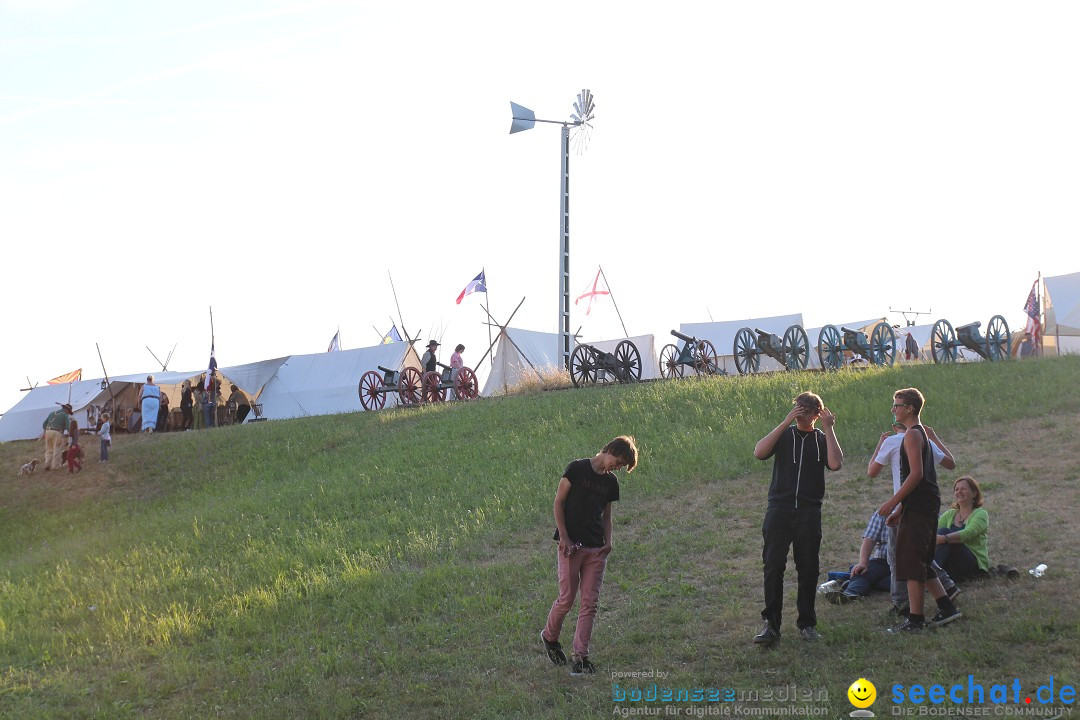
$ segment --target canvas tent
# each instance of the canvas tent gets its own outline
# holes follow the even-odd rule
[[[103,379],[87,380],[70,384],[41,386],[30,390],[22,400],[0,418],[0,442],[38,438],[41,433],[41,426],[46,417],[62,403],[70,401],[76,419],[83,428],[90,426],[100,410],[109,404],[114,426],[118,429],[124,429],[122,412],[137,407],[141,390],[148,375],[153,375],[156,383],[170,398],[172,408],[178,407],[180,388],[185,380],[197,381],[205,376],[205,370],[183,372],[153,372],[111,377],[108,388],[103,388]],[[224,387],[234,384],[253,399],[286,358],[280,358],[242,365],[219,368],[218,373],[224,380]]]
[[[1045,317],[1044,344],[1053,338],[1059,354],[1080,353],[1080,272],[1070,274],[1044,278],[1045,290]]]
[[[261,416],[269,420],[363,411],[359,394],[359,382],[365,372],[375,370],[380,366],[399,371],[405,367],[420,368],[419,356],[409,343],[395,342],[371,347],[288,357],[279,367],[256,398],[261,407]],[[387,406],[394,406],[399,400],[395,391],[387,394]]]
[[[734,361],[734,344],[736,335],[741,328],[748,327],[753,331],[759,328],[782,337],[790,325],[803,325],[802,314],[793,314],[772,317],[702,323],[680,323],[680,332],[685,335],[693,336],[701,340],[708,340],[714,345],[719,358],[719,365],[729,374],[739,374]],[[762,356],[759,371],[784,369],[780,363],[767,356]],[[671,342],[681,349],[682,341],[672,337]],[[808,332],[808,340],[812,349],[817,337],[810,338]],[[811,356],[816,354],[811,350]]]

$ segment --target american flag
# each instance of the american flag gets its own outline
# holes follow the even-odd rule
[[[213,340],[212,343],[212,347],[205,380],[205,390],[211,390],[214,380],[214,373],[218,366],[215,355],[215,350]]]
[[[1028,317],[1024,332],[1031,333],[1032,343],[1035,348],[1041,348],[1041,334],[1042,326],[1040,318],[1041,312],[1040,302],[1038,292],[1038,286],[1039,280],[1037,279],[1033,284],[1030,292],[1024,307],[1024,311]]]

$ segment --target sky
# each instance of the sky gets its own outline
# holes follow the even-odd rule
[[[1080,76],[1080,6],[1073,2],[759,2],[581,3],[187,0],[183,3],[70,0],[0,0],[0,305],[3,315],[0,412],[21,400],[21,389],[81,367],[86,379],[109,375],[156,372],[170,352],[169,371],[205,369],[212,337],[221,366],[324,351],[338,329],[344,349],[374,345],[393,323],[421,340],[441,339],[444,363],[458,342],[475,368],[489,342],[483,303],[502,324],[521,302],[513,327],[558,331],[559,128],[548,124],[510,136],[510,100],[531,108],[539,119],[568,120],[578,92],[591,89],[596,113],[586,149],[570,159],[570,294],[584,292],[602,265],[614,299],[574,306],[570,326],[586,341],[624,336],[615,303],[630,335],[655,334],[657,351],[680,324],[801,313],[807,328],[881,316],[903,326],[902,308],[922,325],[943,317],[958,325],[1002,314],[1014,330],[1024,326],[1023,304],[1036,277],[1080,272]],[[490,293],[454,299],[483,268]]]

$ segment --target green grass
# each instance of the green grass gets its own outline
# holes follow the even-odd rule
[[[830,717],[851,711],[845,690],[857,677],[869,677],[884,698],[891,683],[958,682],[970,673],[987,685],[1019,677],[1030,690],[1050,679],[1076,686],[1080,620],[1074,582],[1080,545],[1073,523],[1080,472],[1080,440],[1074,428],[1080,405],[1080,357],[1058,359],[678,381],[544,393],[428,408],[264,423],[205,432],[116,438],[109,467],[93,463],[97,442],[89,439],[87,472],[0,484],[0,717],[606,717],[613,714],[611,671],[662,670],[669,686],[732,687],[747,693],[783,686],[827,692]],[[794,571],[790,565],[784,642],[765,653],[748,642],[761,623],[760,528],[771,464],[752,459],[753,444],[781,420],[798,390],[814,389],[838,416],[837,433],[846,455],[845,468],[831,477],[824,511],[823,570],[853,562],[866,517],[888,496],[888,481],[865,479],[867,457],[889,422],[892,390],[916,385],[930,398],[924,415],[959,457],[956,473],[980,478],[989,497],[992,560],[1026,568],[1042,561],[1052,569],[1044,579],[976,583],[960,597],[965,620],[924,638],[885,636],[887,597],[850,607],[818,606],[823,643],[807,646],[794,638]],[[555,593],[551,508],[556,482],[567,461],[590,454],[622,432],[635,435],[642,450],[641,467],[625,479],[593,647],[603,674],[582,682],[546,663],[536,638]],[[12,469],[40,451],[35,443],[0,445],[0,458]]]

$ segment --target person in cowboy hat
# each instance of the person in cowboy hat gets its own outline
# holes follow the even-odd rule
[[[436,371],[437,364],[436,349],[440,344],[434,340],[430,340],[427,346],[427,349],[422,358],[421,362],[424,372],[429,372]]]
[[[51,412],[43,423],[43,427],[45,442],[45,470],[59,469],[62,462],[64,447],[64,434],[70,427],[73,410],[71,405],[63,402],[58,410]]]

